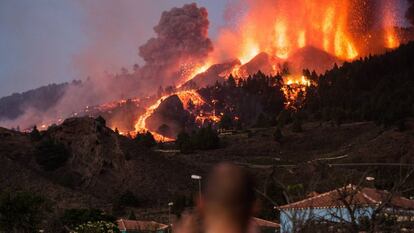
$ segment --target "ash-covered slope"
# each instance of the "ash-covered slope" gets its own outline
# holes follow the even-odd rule
[[[120,136],[104,125],[101,121],[90,118],[72,118],[67,120],[61,125],[52,127],[38,136],[20,133],[4,129],[0,129],[0,183],[0,188],[21,189],[41,193],[53,200],[63,207],[74,206],[81,206],[86,204],[99,207],[101,203],[111,203],[114,198],[127,191],[131,191],[144,203],[148,201],[165,200],[173,195],[181,193],[188,189],[187,179],[190,172],[184,164],[164,157],[143,147],[127,137]],[[67,157],[58,163],[49,163],[63,154],[67,151]],[[59,145],[59,147],[51,146],[50,141],[54,145]]]

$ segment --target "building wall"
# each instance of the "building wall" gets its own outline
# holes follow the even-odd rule
[[[351,216],[348,210],[344,208],[312,208],[314,209],[292,210],[284,210],[280,212],[281,233],[291,233],[296,232],[299,227],[309,221],[324,221],[322,220],[333,222],[351,222]],[[358,208],[354,214],[357,219],[363,216],[369,217],[373,212],[373,207]]]

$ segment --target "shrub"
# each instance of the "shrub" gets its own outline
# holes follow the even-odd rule
[[[49,210],[46,200],[42,197],[31,193],[25,192],[4,192],[0,194],[0,232],[37,232],[46,212]]]
[[[103,221],[99,221],[95,222],[88,222],[80,225],[75,228],[75,230],[70,232],[71,233],[115,233],[120,232],[118,228],[114,223]]]
[[[149,131],[142,133],[138,133],[135,138],[134,140],[139,144],[145,147],[149,148],[154,147],[157,143],[154,138],[150,131],[149,133]]]
[[[218,136],[218,133],[209,126],[205,128],[201,128],[199,131],[198,130],[194,136],[194,140],[195,146],[197,149],[206,150],[215,149],[219,148],[220,142],[220,140]]]
[[[185,132],[180,133],[177,137],[176,144],[178,146],[182,153],[189,153],[195,150],[208,150],[215,149],[219,148],[220,144],[220,139],[217,132],[209,126],[201,129],[191,135],[190,135]]]
[[[177,135],[177,137],[176,142],[175,142],[178,147],[182,153],[189,153],[193,152],[194,148],[193,142],[190,140],[192,140],[189,134],[185,132],[182,132]]]
[[[30,133],[30,137],[32,141],[37,141],[41,139],[41,135],[38,129],[37,130],[37,126],[35,125]]]
[[[89,222],[103,221],[108,222],[115,222],[116,218],[113,216],[105,214],[104,212],[98,209],[66,209],[64,212],[63,216],[61,218],[62,223],[70,228],[74,228],[79,225]]]

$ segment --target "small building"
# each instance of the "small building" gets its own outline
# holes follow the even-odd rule
[[[314,221],[331,223],[335,224],[340,223],[349,223],[353,221],[358,221],[362,218],[371,218],[373,213],[380,208],[383,212],[391,214],[398,217],[397,219],[403,221],[407,220],[412,221],[414,214],[414,201],[395,194],[382,190],[373,189],[373,188],[358,187],[354,185],[350,185],[320,194],[315,194],[311,197],[300,201],[277,207],[280,212],[280,217],[281,233],[288,233],[295,232],[308,222]]]
[[[169,226],[165,224],[160,223],[153,221],[144,221],[132,220],[118,219],[117,222],[118,227],[121,233],[167,233],[168,231]]]

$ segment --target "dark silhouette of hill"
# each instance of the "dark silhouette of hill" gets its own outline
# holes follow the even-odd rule
[[[88,206],[103,208],[113,205],[115,200],[125,192],[131,192],[139,201],[139,206],[145,206],[154,201],[165,200],[190,190],[188,180],[191,172],[185,164],[163,156],[152,151],[131,139],[120,135],[105,126],[104,118],[96,119],[86,117],[84,118],[72,118],[65,120],[60,126],[52,126],[46,131],[28,134],[0,128],[0,189],[23,190],[41,194],[56,202],[61,208]]]
[[[73,82],[72,84],[67,83],[57,84],[52,84],[31,90],[21,93],[15,93],[9,96],[4,97],[0,98],[0,120],[12,120],[17,118],[24,113],[24,109],[31,108],[41,111],[46,111],[55,105],[59,99],[63,96],[69,85],[76,85],[77,82]]]
[[[345,63],[340,67],[336,66],[322,75],[318,77],[318,85],[310,88],[305,108],[307,112],[318,119],[329,120],[333,120],[339,123],[342,121],[375,121],[382,124],[387,125],[398,122],[406,118],[414,115],[414,110],[413,106],[414,100],[414,42],[411,42],[393,51],[388,52],[382,55],[372,56],[360,59],[351,63]],[[304,72],[309,76],[309,71]]]

